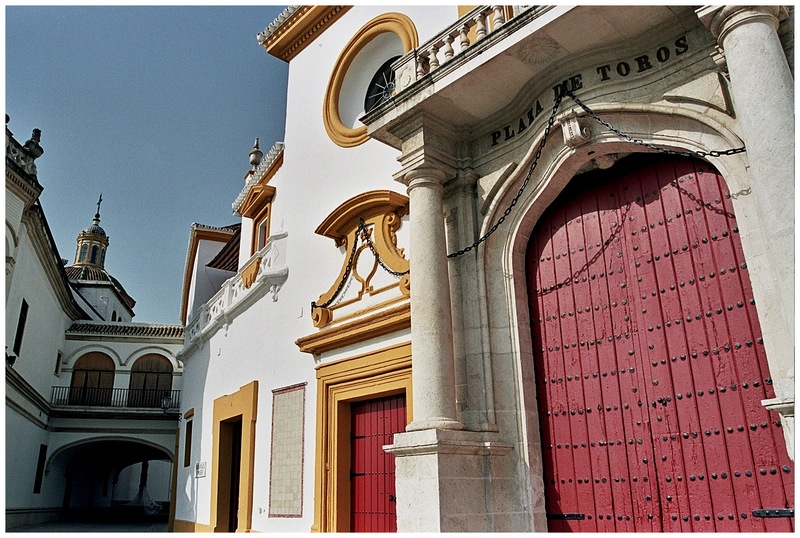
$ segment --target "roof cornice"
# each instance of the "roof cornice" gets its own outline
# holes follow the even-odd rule
[[[277,19],[258,35],[258,41],[271,55],[288,62],[292,59],[307,46],[329,26],[352,6],[290,6]]]
[[[23,216],[22,221],[28,231],[32,244],[55,295],[65,314],[74,320],[85,319],[89,317],[77,303],[72,295],[72,290],[63,267],[60,262],[61,260],[41,206],[36,202]]]

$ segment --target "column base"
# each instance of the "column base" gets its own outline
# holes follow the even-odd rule
[[[399,532],[529,531],[531,516],[521,505],[515,476],[498,476],[492,461],[506,455],[513,449],[513,445],[499,441],[496,433],[435,429],[428,429],[395,434],[394,444],[382,447],[395,456],[397,509],[397,527]]]
[[[415,420],[406,426],[406,432],[437,429],[444,430],[463,430],[464,426],[461,422],[449,418],[441,417],[435,417],[422,420]]]

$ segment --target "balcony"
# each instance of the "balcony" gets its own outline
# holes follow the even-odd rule
[[[180,356],[187,356],[192,349],[209,338],[221,327],[230,323],[250,305],[267,294],[271,294],[273,301],[277,301],[278,292],[288,276],[288,268],[286,264],[286,239],[288,234],[285,230],[272,235],[265,246],[251,257],[234,276],[225,281],[218,292],[198,309],[186,326],[185,333],[185,347]]]
[[[180,408],[181,390],[145,389],[110,388],[74,387],[64,386],[53,386],[51,394],[50,405],[62,407],[78,407],[83,408],[92,407],[134,409],[155,409],[166,412],[175,411]]]

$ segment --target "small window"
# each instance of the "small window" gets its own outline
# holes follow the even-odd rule
[[[97,245],[93,245],[91,251],[91,258],[90,263],[97,263],[98,247]]]
[[[112,312],[112,316],[111,321],[113,322],[117,321],[117,315],[115,310]]]
[[[81,247],[79,261],[84,262],[87,260],[88,246],[87,244],[83,244]]]
[[[260,250],[266,245],[268,236],[268,232],[269,224],[268,217],[265,217],[264,220],[260,221],[258,225],[257,232],[257,246],[256,250]]]
[[[59,376],[60,376],[63,353],[60,351],[58,351],[57,356],[57,358],[55,366],[54,375]]]
[[[34,494],[39,494],[41,490],[46,460],[47,450],[48,446],[41,443],[39,451],[37,466],[33,491]]]
[[[270,228],[270,223],[271,203],[267,202],[253,218],[254,228],[251,245],[251,255],[265,247],[269,238]]]
[[[13,353],[19,358],[28,312],[28,303],[23,299],[19,315],[18,323],[13,348]]]
[[[190,420],[186,422],[185,436],[184,443],[184,453],[183,466],[188,468],[191,464],[192,436],[193,430],[193,422],[194,421]]]
[[[394,95],[395,85],[395,74],[391,66],[401,56],[394,56],[385,62],[375,73],[367,89],[365,97],[364,110],[368,112],[389,99]]]

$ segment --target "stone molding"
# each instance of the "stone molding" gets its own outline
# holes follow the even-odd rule
[[[498,435],[492,432],[476,432],[463,430],[441,429],[425,429],[396,434],[392,445],[385,445],[383,450],[398,457],[437,454],[447,454],[489,456],[505,455],[514,448],[512,444],[502,442],[497,439]]]
[[[706,6],[696,11],[699,19],[711,32],[718,42],[722,46],[727,35],[737,27],[751,22],[755,19],[762,19],[769,23],[777,30],[781,8],[777,6],[732,6]]]

